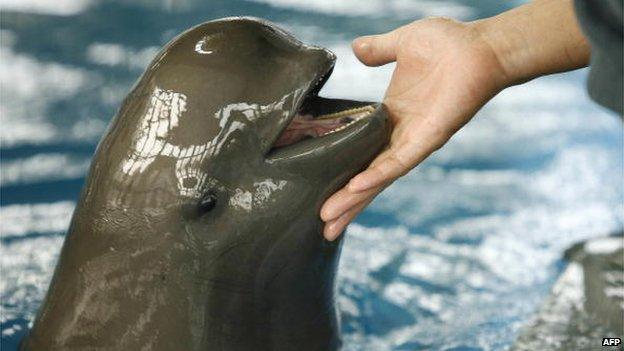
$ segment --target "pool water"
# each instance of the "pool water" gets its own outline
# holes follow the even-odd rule
[[[345,350],[497,350],[509,347],[546,297],[563,266],[562,251],[576,241],[620,230],[624,222],[623,199],[624,146],[621,120],[589,101],[584,88],[586,70],[541,78],[503,92],[490,103],[447,146],[388,189],[349,227],[340,267],[338,290]],[[393,66],[371,69],[359,64],[349,49],[350,40],[359,35],[382,32],[428,15],[445,15],[464,20],[490,16],[521,3],[517,1],[435,1],[381,0],[360,1],[230,0],[205,1],[197,0],[57,0],[1,0],[0,45],[1,120],[0,135],[1,170],[0,223],[0,299],[2,351],[15,350],[43,299],[95,145],[130,87],[160,47],[179,32],[203,21],[233,15],[261,16],[278,23],[304,41],[330,48],[338,55],[337,68],[321,95],[368,100],[381,100]]]

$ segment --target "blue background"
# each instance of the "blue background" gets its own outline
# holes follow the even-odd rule
[[[563,267],[562,251],[577,240],[604,235],[623,227],[623,135],[620,119],[590,102],[584,90],[586,70],[542,78],[502,92],[445,147],[418,168],[386,190],[349,228],[340,268],[339,299],[346,350],[488,350],[508,347],[537,309]],[[383,32],[429,15],[444,15],[464,20],[488,17],[521,3],[517,1],[435,1],[381,0],[359,1],[232,0],[214,1],[186,0],[136,1],[60,0],[56,1],[4,0],[1,4],[0,61],[1,104],[0,153],[0,257],[1,271],[0,294],[2,350],[13,350],[27,329],[45,293],[73,209],[95,146],[129,88],[162,45],[184,29],[207,20],[234,15],[253,15],[273,20],[308,43],[326,46],[339,56],[334,74],[320,95],[380,101],[392,71],[392,65],[371,70],[356,62],[348,45],[355,36]]]

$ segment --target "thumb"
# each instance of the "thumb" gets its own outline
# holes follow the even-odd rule
[[[371,66],[380,66],[392,62],[396,60],[396,50],[398,46],[398,31],[396,30],[384,34],[364,36],[355,39],[352,44],[353,51],[359,60],[366,65]]]

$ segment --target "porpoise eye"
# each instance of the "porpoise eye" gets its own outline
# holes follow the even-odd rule
[[[217,198],[216,194],[212,191],[207,191],[202,197],[199,201],[198,206],[199,213],[200,215],[205,213],[211,210],[216,206]]]

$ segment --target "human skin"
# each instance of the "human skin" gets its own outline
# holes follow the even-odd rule
[[[359,60],[367,66],[379,66],[396,61],[396,66],[384,98],[393,127],[390,143],[368,168],[351,179],[348,184],[329,198],[323,205],[320,215],[325,224],[324,235],[327,240],[335,240],[349,223],[384,189],[416,166],[441,147],[461,128],[494,96],[507,87],[523,83],[539,76],[581,68],[589,64],[590,48],[576,20],[572,0],[545,0],[533,2],[513,9],[491,18],[465,23],[446,18],[430,18],[417,21],[384,34],[361,37],[353,41],[353,50]]]

